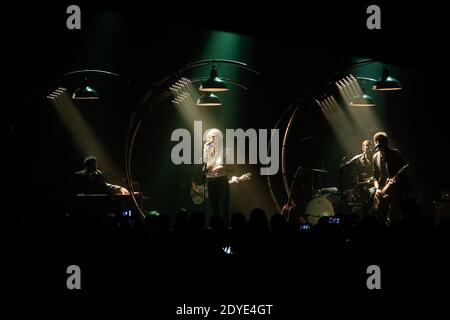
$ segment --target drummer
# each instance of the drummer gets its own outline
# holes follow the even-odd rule
[[[370,140],[364,140],[362,143],[362,150],[363,152],[358,159],[356,168],[357,172],[357,183],[360,184],[367,184],[367,185],[371,184],[371,179],[373,172],[373,168],[371,159],[371,155],[369,153],[372,147],[372,144]]]
[[[372,142],[369,140],[363,140],[361,147],[363,152],[358,159],[356,165],[356,169],[357,181],[355,189],[355,197],[360,204],[360,218],[365,217],[368,213],[370,209],[371,205],[369,189],[372,185],[373,181],[373,176],[372,178],[373,171],[372,156],[370,151],[372,148]]]

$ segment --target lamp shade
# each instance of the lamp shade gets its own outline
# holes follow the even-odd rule
[[[197,106],[205,106],[214,107],[221,106],[222,104],[221,100],[215,95],[211,93],[207,93],[199,98],[197,101]]]
[[[376,81],[372,88],[373,90],[382,91],[386,91],[401,90],[402,88],[400,82],[394,78],[393,78],[389,76],[386,79],[382,80]]]
[[[361,107],[373,107],[376,105],[373,99],[369,96],[365,94],[353,97],[350,103],[350,106]]]
[[[225,92],[229,90],[222,79],[217,76],[217,69],[214,65],[212,67],[209,78],[205,81],[202,84],[199,89],[200,91],[205,92]]]
[[[75,100],[90,100],[99,99],[99,97],[95,89],[94,89],[86,84],[76,90],[75,91],[72,96],[72,99]]]
[[[400,82],[396,79],[390,76],[388,67],[385,65],[381,76],[379,80],[375,82],[372,88],[374,90],[380,91],[384,91],[401,90],[402,88]]]

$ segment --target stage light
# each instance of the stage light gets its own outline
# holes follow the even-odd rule
[[[74,100],[90,100],[99,99],[99,97],[95,89],[94,89],[87,84],[87,79],[85,76],[83,83],[82,87],[81,87],[74,91],[72,98]]]
[[[381,76],[379,80],[375,82],[372,89],[378,91],[386,91],[401,90],[402,88],[400,82],[396,79],[390,76],[388,67],[385,65]]]
[[[222,79],[217,76],[217,69],[215,65],[213,65],[211,69],[210,75],[208,79],[204,82],[202,84],[199,89],[200,91],[205,92],[225,92],[229,90]]]
[[[78,70],[69,72],[64,74],[57,79],[55,83],[59,84],[59,83],[67,81],[67,78],[76,76],[83,75],[83,79],[82,86],[74,91],[71,96],[72,100],[97,100],[100,98],[96,90],[88,84],[88,74],[97,75],[110,76],[108,77],[114,78],[126,83],[129,83],[130,81],[122,77],[118,74],[112,72],[101,70],[87,69]],[[56,92],[59,90],[54,90]],[[62,89],[66,90],[65,88]]]
[[[336,82],[337,87],[341,93],[344,100],[349,106],[356,107],[375,107],[376,105],[372,97],[366,94],[364,90],[364,86],[360,86],[358,80],[369,81],[375,82],[375,80],[370,78],[360,77],[355,78],[352,74]]]
[[[349,104],[350,106],[359,107],[375,107],[376,105],[373,99],[368,95],[364,93],[363,95],[360,95],[353,97]]]
[[[221,100],[215,95],[211,93],[207,93],[199,98],[197,101],[197,106],[205,106],[214,107],[221,106],[222,104]]]

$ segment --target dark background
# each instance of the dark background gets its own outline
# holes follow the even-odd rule
[[[151,85],[187,63],[205,58],[203,50],[212,30],[240,33],[251,43],[250,50],[240,52],[234,57],[218,55],[210,58],[232,58],[248,63],[261,73],[257,78],[241,71],[239,75],[250,90],[238,94],[241,109],[226,126],[246,128],[272,128],[279,116],[309,90],[319,87],[329,75],[338,72],[377,77],[367,69],[348,70],[348,63],[365,57],[391,65],[391,71],[402,83],[404,90],[391,94],[373,94],[379,103],[377,111],[387,132],[411,165],[409,177],[424,214],[433,216],[433,201],[438,200],[440,191],[449,187],[450,175],[447,152],[449,138],[447,84],[449,50],[446,43],[449,33],[445,10],[428,2],[424,5],[408,3],[379,3],[382,11],[382,30],[367,31],[365,9],[370,3],[351,4],[345,3],[291,3],[247,4],[232,2],[204,5],[200,3],[145,3],[129,1],[120,4],[79,2],[82,13],[82,30],[67,30],[65,10],[70,3],[49,4],[9,2],[3,5],[1,23],[2,45],[2,135],[4,143],[3,163],[6,192],[6,220],[31,220],[30,229],[46,220],[47,202],[39,199],[66,192],[69,175],[81,168],[85,154],[79,153],[73,137],[44,97],[59,85],[55,81],[65,72],[81,69],[100,69],[118,73],[131,81],[128,85],[100,76],[93,76],[92,81],[103,99],[94,106],[83,102],[77,106],[111,158],[99,162],[114,161],[118,168],[112,182],[122,184],[124,157],[123,152],[129,117]],[[164,103],[156,112],[148,114],[137,142],[133,175],[149,199],[146,203],[147,209],[156,209],[173,216],[174,210],[183,205],[191,174],[188,169],[170,164],[170,132],[185,125],[170,103]],[[306,103],[293,128],[289,145],[288,176],[290,180],[298,164],[320,168],[323,161],[327,170],[335,170],[343,153],[323,116],[313,104]],[[255,175],[254,180],[242,193],[252,195],[232,207],[248,215],[248,209],[256,206],[264,208],[269,217],[276,211],[269,194],[265,179]],[[287,200],[279,173],[274,179],[273,188],[281,204]],[[314,136],[317,141],[314,145],[305,147],[294,141],[305,136]],[[80,78],[70,78],[63,83],[70,91],[79,86]],[[218,118],[229,115],[225,109],[214,116]],[[333,186],[338,183],[335,176],[328,183]],[[258,166],[248,168],[257,174]]]

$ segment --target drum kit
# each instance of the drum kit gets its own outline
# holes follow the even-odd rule
[[[300,213],[300,216],[304,216],[303,221],[313,225],[317,224],[321,217],[328,217],[337,215],[341,211],[346,215],[352,215],[357,217],[361,216],[362,212],[369,204],[369,188],[372,182],[371,178],[363,181],[359,181],[352,187],[344,190],[335,186],[323,188],[316,188],[313,184],[312,189],[312,199],[305,205],[304,214]],[[318,171],[327,172],[321,170],[313,169],[317,172]]]

